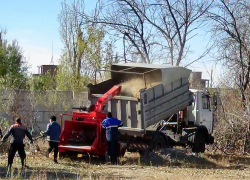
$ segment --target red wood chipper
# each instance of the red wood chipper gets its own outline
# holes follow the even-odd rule
[[[62,133],[60,137],[59,150],[59,156],[63,157],[68,155],[69,156],[73,156],[79,154],[87,154],[101,156],[105,156],[107,147],[106,143],[106,139],[104,131],[102,128],[102,122],[106,117],[106,113],[103,112],[103,108],[105,104],[121,91],[121,86],[115,85],[101,97],[97,101],[95,105],[93,110],[85,111],[78,107],[79,111],[73,112],[73,114],[61,114],[61,131]],[[71,118],[71,120],[62,120],[66,117]]]

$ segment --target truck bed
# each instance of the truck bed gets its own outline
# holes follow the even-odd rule
[[[110,101],[107,104],[104,108],[104,112],[112,112],[113,116],[122,121],[124,125],[120,130],[121,133],[129,133],[133,134],[142,135],[145,131],[147,127],[169,117],[173,114],[183,109],[189,105],[190,101],[190,95],[188,79],[189,78],[185,77],[177,80],[168,84],[159,84],[148,89],[140,91],[140,96],[139,98],[124,96],[116,96]],[[102,96],[101,94],[91,94],[91,104],[94,104],[98,98]]]

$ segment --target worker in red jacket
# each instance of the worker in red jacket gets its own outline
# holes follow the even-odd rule
[[[117,163],[117,158],[119,153],[119,149],[118,136],[118,127],[122,126],[123,123],[119,120],[115,118],[112,117],[112,113],[110,112],[107,113],[107,118],[103,120],[102,125],[104,129],[105,127],[105,131],[107,142],[107,147],[108,155],[110,156],[112,165]]]
[[[5,142],[7,138],[11,135],[12,135],[12,137],[10,141],[11,145],[9,150],[8,161],[8,169],[10,170],[13,163],[13,160],[17,151],[21,159],[22,169],[25,167],[25,161],[26,155],[24,147],[23,139],[25,138],[25,134],[30,140],[32,145],[33,141],[32,136],[25,126],[22,125],[21,120],[20,118],[17,118],[15,124],[13,124],[3,137],[1,141],[4,142]]]

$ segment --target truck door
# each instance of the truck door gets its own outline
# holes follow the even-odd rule
[[[212,130],[213,118],[213,117],[211,109],[210,96],[208,94],[202,93],[202,107],[200,115],[201,116],[200,120],[200,124],[206,126],[209,132],[210,134]]]
[[[191,105],[187,107],[188,115],[188,124],[190,125],[194,125],[197,118],[196,113],[197,105],[196,100],[197,98],[196,95],[197,97],[196,93],[193,93],[192,96],[192,103]]]

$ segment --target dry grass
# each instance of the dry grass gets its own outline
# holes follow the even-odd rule
[[[90,162],[87,156],[79,156],[75,159],[67,159],[59,160],[59,164],[54,164],[52,154],[48,160],[45,156],[47,142],[41,141],[34,145],[27,151],[27,165],[30,167],[20,174],[20,160],[17,156],[14,161],[13,167],[12,176],[6,177],[7,154],[3,154],[0,157],[0,179],[82,179],[156,179],[154,180],[163,179],[233,179],[250,179],[250,169],[249,167],[250,157],[246,156],[228,156],[220,154],[193,154],[187,153],[183,150],[179,149],[167,149],[160,152],[151,153],[144,157],[140,157],[139,153],[126,153],[124,157],[120,158],[120,165],[102,164],[98,157],[92,157]],[[36,151],[37,145],[39,146],[40,151]]]

